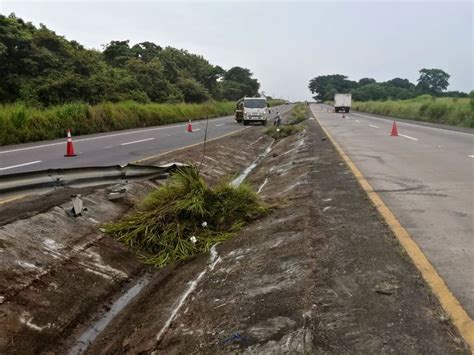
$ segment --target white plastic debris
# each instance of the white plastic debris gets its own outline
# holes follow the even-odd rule
[[[197,238],[194,236],[193,235],[190,239],[190,241],[194,244],[197,242]]]
[[[207,222],[205,221],[203,222],[202,223],[202,227],[205,227],[203,228],[207,227]]]

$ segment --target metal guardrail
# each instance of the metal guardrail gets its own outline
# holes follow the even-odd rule
[[[49,190],[62,187],[82,187],[112,184],[142,179],[165,179],[180,166],[176,164],[172,164],[168,166],[152,166],[128,164],[124,166],[118,166],[90,167],[63,169],[51,169],[32,172],[18,173],[0,176],[0,197],[17,193],[25,193],[44,189]]]

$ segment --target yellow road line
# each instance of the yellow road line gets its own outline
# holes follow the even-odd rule
[[[0,205],[8,203],[26,196],[27,195],[18,195],[7,199],[1,200],[0,201]]]
[[[389,226],[416,266],[439,300],[441,305],[468,345],[474,351],[474,322],[470,317],[456,298],[449,289],[444,281],[405,228],[401,224],[395,216],[375,191],[360,171],[327,130],[323,126],[321,121],[317,118],[318,123],[352,172],[361,186],[385,221]]]
[[[169,153],[175,152],[183,150],[203,144],[202,140],[201,142],[196,143],[183,147],[171,150],[155,155],[144,158],[134,161],[130,162],[133,164],[136,164],[144,162],[144,161],[160,157]],[[242,131],[250,127],[246,127],[236,131],[228,133],[224,135],[211,139],[207,140],[207,143],[226,137],[233,135]]]

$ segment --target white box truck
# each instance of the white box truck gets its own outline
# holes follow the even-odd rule
[[[261,97],[244,97],[238,101],[236,105],[235,118],[237,122],[243,122],[244,125],[247,125],[251,122],[257,122],[263,125],[267,125],[267,117],[268,119],[267,107],[268,105],[266,99]]]
[[[346,112],[346,113],[350,111],[351,103],[351,94],[348,94],[336,93],[334,97],[334,104],[335,112]]]

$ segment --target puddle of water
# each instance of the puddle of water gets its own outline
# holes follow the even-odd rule
[[[115,301],[108,312],[85,331],[81,335],[72,349],[67,353],[70,355],[76,355],[83,354],[89,346],[106,327],[119,312],[149,283],[151,278],[150,275],[145,275],[136,282],[128,291]]]
[[[231,182],[231,186],[238,187],[243,181],[257,165],[271,150],[274,141],[272,141],[263,154],[259,155],[252,163],[249,167],[248,167],[235,179]]]

